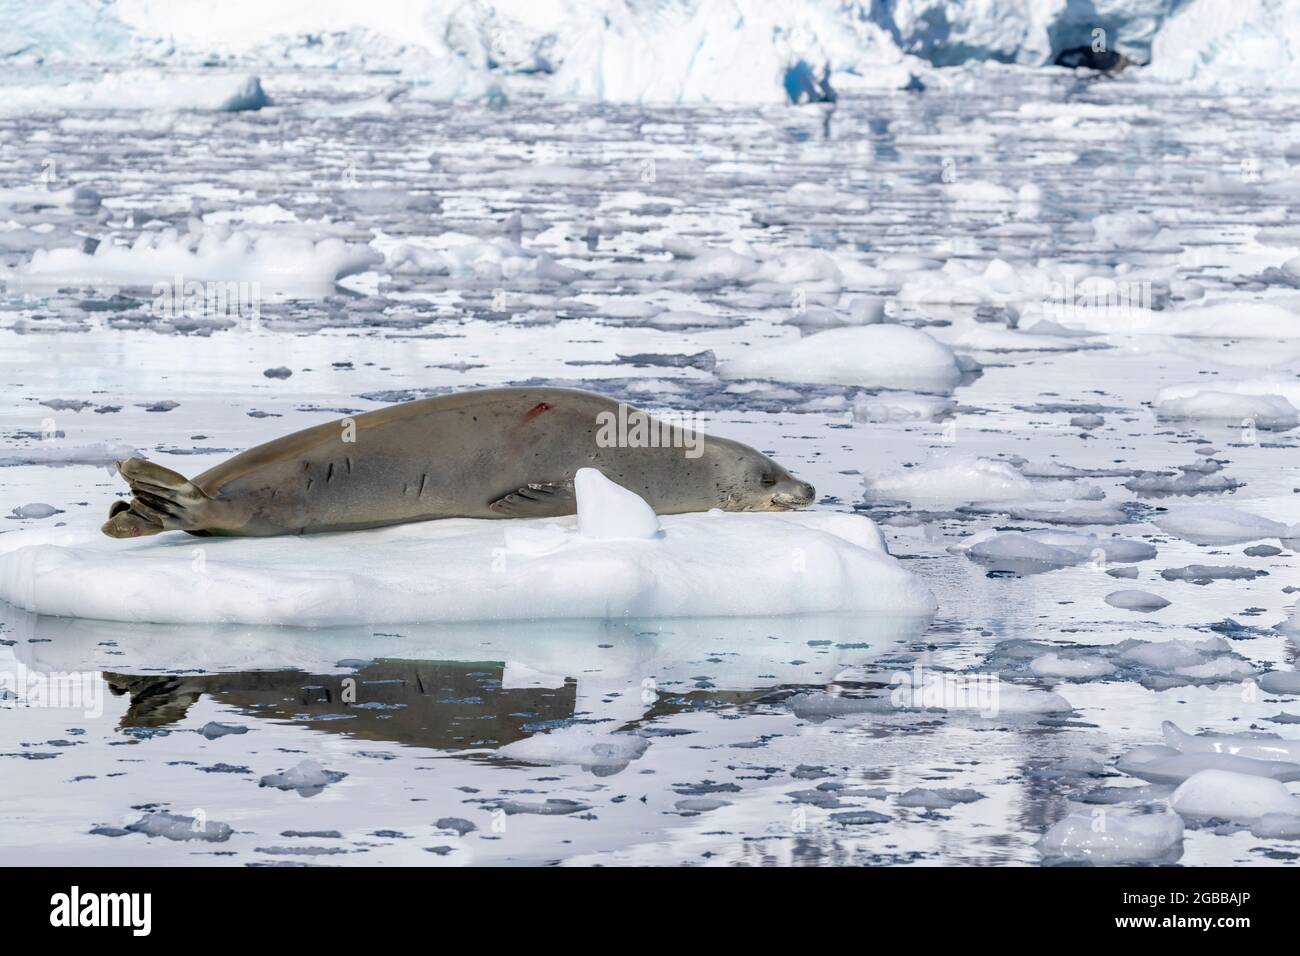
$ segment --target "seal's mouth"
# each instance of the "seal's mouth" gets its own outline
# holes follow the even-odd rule
[[[771,499],[772,506],[777,510],[791,510],[806,507],[811,504],[815,496],[815,489],[811,485],[804,482],[798,482],[791,490],[781,491],[774,494]]]

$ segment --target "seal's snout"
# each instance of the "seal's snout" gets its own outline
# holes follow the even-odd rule
[[[795,509],[805,507],[812,503],[815,497],[815,488],[809,483],[792,479],[777,490],[772,497],[773,505],[780,509]]]

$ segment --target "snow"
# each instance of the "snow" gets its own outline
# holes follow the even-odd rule
[[[719,368],[719,375],[733,379],[767,379],[780,381],[864,386],[944,392],[956,386],[962,377],[955,353],[925,332],[898,325],[867,325],[824,331],[795,340],[768,346],[755,346],[724,361]]]
[[[0,535],[0,599],[38,613],[113,620],[183,623],[213,622],[315,626],[444,621],[746,616],[855,612],[925,616],[935,610],[934,598],[917,577],[889,556],[872,521],[849,514],[788,512],[767,514],[715,513],[662,516],[662,536],[650,540],[585,536],[574,519],[515,521],[449,519],[346,534],[267,538],[197,539],[178,534],[118,543],[90,529],[30,530]],[[593,521],[598,534],[646,531],[648,520],[638,508],[607,488],[596,491]],[[195,553],[203,554],[202,570],[195,571]]]

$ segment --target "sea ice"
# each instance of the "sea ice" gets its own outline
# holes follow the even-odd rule
[[[1072,813],[1053,825],[1039,841],[1038,848],[1046,858],[1082,861],[1104,866],[1126,863],[1165,860],[1179,849],[1184,829],[1182,819],[1175,813],[1124,813],[1112,810],[1098,811],[1091,813]]]
[[[754,379],[948,392],[958,384],[962,374],[955,353],[925,332],[900,325],[876,324],[827,330],[792,341],[766,346],[754,346],[719,365],[719,374],[725,379]]]
[[[1170,806],[1182,816],[1197,818],[1215,818],[1233,821],[1252,821],[1266,814],[1285,814],[1294,816],[1300,814],[1300,799],[1294,796],[1276,779],[1218,769],[1206,769],[1195,773],[1177,788],[1170,799]]]
[[[1107,604],[1117,608],[1142,612],[1155,612],[1167,607],[1171,602],[1163,597],[1145,591],[1133,589],[1112,592],[1106,595],[1104,599]]]
[[[1188,506],[1155,516],[1152,520],[1162,531],[1199,545],[1226,545],[1244,543],[1269,538],[1300,538],[1300,526],[1291,526],[1226,505],[1206,504]]]
[[[311,626],[436,621],[746,616],[853,612],[925,616],[935,611],[935,600],[921,580],[887,553],[877,526],[864,516],[830,512],[718,513],[663,516],[660,538],[607,540],[579,534],[575,518],[528,521],[446,519],[343,534],[252,538],[192,538],[178,533],[125,541],[106,539],[94,528],[40,528],[0,534],[0,598],[39,613],[100,619],[188,623],[215,622]],[[731,587],[739,574],[750,583],[743,591]]]

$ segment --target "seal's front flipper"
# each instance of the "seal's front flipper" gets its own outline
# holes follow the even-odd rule
[[[117,463],[119,472],[128,482],[135,497],[130,503],[116,502],[110,509],[110,519],[100,530],[112,537],[134,537],[158,533],[165,530],[196,530],[204,527],[199,512],[211,499],[182,475],[147,460],[133,458]]]
[[[526,518],[557,517],[576,513],[576,499],[572,480],[561,482],[531,483],[490,503],[488,509],[503,517]]]

